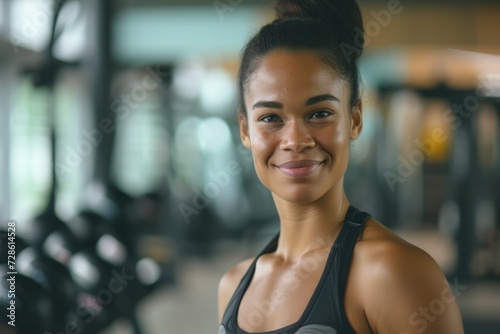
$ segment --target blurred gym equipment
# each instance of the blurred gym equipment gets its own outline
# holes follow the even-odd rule
[[[138,302],[159,286],[173,283],[175,275],[172,251],[174,246],[166,242],[158,242],[159,226],[163,224],[164,214],[162,207],[167,201],[165,191],[151,192],[136,199],[119,189],[111,180],[110,172],[113,143],[113,135],[107,135],[97,149],[93,182],[89,184],[84,207],[66,222],[60,219],[56,212],[57,177],[56,172],[56,156],[57,136],[54,103],[49,103],[50,152],[52,165],[51,172],[51,183],[46,210],[25,225],[16,242],[18,276],[16,274],[16,328],[18,334],[56,333],[70,331],[86,334],[95,334],[117,319],[122,318],[129,320],[134,333],[142,333],[134,311]],[[95,23],[92,27],[94,43],[84,62],[65,63],[56,59],[54,55],[54,45],[64,26],[58,23],[59,14],[67,1],[55,1],[54,12],[50,38],[41,64],[35,69],[28,70],[25,74],[31,74],[36,88],[48,90],[51,96],[60,68],[67,66],[87,66],[92,89],[93,108],[97,119],[108,117],[113,120],[114,116],[109,107],[110,99],[111,70],[109,48],[109,30],[110,2],[93,0],[85,3]],[[7,302],[8,282],[4,276],[1,289],[2,319],[0,324],[5,324]],[[2,262],[1,276],[7,272]]]
[[[454,240],[458,251],[457,262],[453,270],[447,273],[450,277],[457,276],[467,282],[475,278],[494,278],[492,245],[496,243],[491,236],[496,234],[500,215],[498,203],[498,188],[500,127],[498,101],[500,97],[494,80],[485,80],[483,76],[492,76],[500,72],[498,57],[454,50],[410,49],[402,55],[382,59],[375,55],[364,60],[366,66],[386,68],[382,63],[388,59],[393,62],[404,63],[407,69],[405,74],[373,76],[379,91],[381,100],[406,101],[393,108],[393,114],[388,115],[388,121],[401,121],[388,131],[387,152],[391,156],[387,161],[397,162],[399,166],[385,165],[382,169],[380,193],[385,194],[384,219],[390,226],[404,217],[403,225],[409,223],[405,220],[415,218],[415,212],[424,212],[424,216],[416,219],[429,227],[438,227],[440,232]],[[408,183],[412,183],[412,198],[406,198],[402,193]],[[387,178],[388,173],[393,173],[391,177]],[[399,147],[392,147],[397,142]],[[435,68],[442,69],[436,73]]]

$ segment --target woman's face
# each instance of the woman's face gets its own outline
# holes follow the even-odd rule
[[[264,57],[259,63],[258,67],[251,76],[245,94],[247,117],[240,117],[240,127],[242,140],[245,146],[252,151],[256,172],[262,183],[277,196],[290,202],[309,203],[317,200],[328,194],[343,190],[343,178],[348,162],[350,140],[358,137],[362,128],[361,106],[357,106],[352,114],[349,105],[349,83],[326,67],[314,52],[304,51],[275,50]]]

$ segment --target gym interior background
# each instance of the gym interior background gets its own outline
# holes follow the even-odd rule
[[[249,152],[240,145],[236,116],[236,75],[240,49],[259,27],[273,19],[272,0],[144,0],[70,0],[1,0],[0,5],[0,169],[1,273],[17,270],[15,319],[18,333],[215,333],[217,329],[217,281],[229,267],[255,253],[277,229],[277,219],[270,195],[257,180]],[[366,48],[360,63],[363,80],[364,129],[362,137],[354,143],[345,187],[353,204],[369,212],[400,235],[431,253],[445,272],[463,312],[466,333],[500,333],[500,3],[496,1],[360,0],[366,27]],[[8,292],[11,285],[2,277],[0,333],[12,333]],[[15,269],[8,262],[9,228],[15,225]],[[439,317],[440,301],[428,306]]]

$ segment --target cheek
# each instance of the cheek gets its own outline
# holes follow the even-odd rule
[[[262,133],[257,131],[253,131],[253,133],[251,133],[251,141],[252,149],[258,151],[264,151],[268,145],[268,139],[266,135]]]
[[[265,155],[273,150],[273,138],[270,134],[255,127],[250,127],[250,140],[252,152],[256,155],[260,156]]]
[[[338,149],[344,148],[349,146],[350,140],[348,128],[346,127],[345,122],[337,122],[330,127],[324,131],[322,131],[318,138],[321,143],[326,146],[332,146]]]
[[[349,145],[350,135],[350,133],[349,122],[345,121],[346,122],[339,122],[336,129],[335,133],[334,142],[339,145],[343,145],[344,144]]]

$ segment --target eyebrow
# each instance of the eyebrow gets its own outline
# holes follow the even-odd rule
[[[313,97],[307,100],[306,105],[307,106],[321,102],[325,101],[329,101],[340,102],[340,100],[336,97],[330,94],[326,94],[314,97]]]
[[[304,105],[308,106],[321,102],[325,101],[329,101],[340,102],[340,100],[336,97],[330,94],[325,94],[321,95],[309,98]],[[283,108],[283,104],[273,101],[258,101],[252,106],[252,110],[258,108],[284,109]]]
[[[252,110],[258,108],[264,108],[279,109],[283,109],[283,104],[279,103],[280,102],[266,101],[259,101],[252,106]]]

